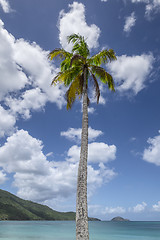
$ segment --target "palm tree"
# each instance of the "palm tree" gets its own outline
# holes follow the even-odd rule
[[[84,38],[78,34],[74,34],[69,36],[68,37],[68,43],[73,43],[72,52],[68,52],[63,49],[58,48],[49,53],[49,57],[51,60],[56,57],[58,57],[62,60],[61,65],[61,71],[53,78],[52,84],[63,83],[68,89],[66,93],[67,109],[71,108],[76,98],[78,97],[83,99],[83,112],[82,123],[81,144],[81,148],[77,182],[77,189],[76,212],[76,240],[89,240],[88,223],[87,193],[87,169],[88,147],[88,107],[89,103],[88,90],[89,81],[90,79],[95,91],[95,97],[99,103],[100,91],[98,80],[107,85],[110,90],[114,91],[114,84],[112,76],[103,68],[102,69],[101,64],[104,64],[116,59],[115,53],[112,49],[106,50],[106,49],[101,51],[97,54],[90,57],[89,49],[86,42]]]

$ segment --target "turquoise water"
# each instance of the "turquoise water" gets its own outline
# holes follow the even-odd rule
[[[0,221],[0,240],[52,240],[75,240],[75,222],[71,221],[12,221]],[[107,222],[104,221],[100,222],[89,222],[90,240],[160,240],[160,222]]]

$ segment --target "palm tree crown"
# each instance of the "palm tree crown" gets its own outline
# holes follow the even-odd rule
[[[56,57],[62,58],[61,67],[61,71],[53,78],[52,84],[61,83],[68,87],[68,91],[66,93],[67,109],[70,109],[76,98],[78,95],[80,99],[83,95],[84,75],[84,71],[86,71],[86,87],[88,90],[88,80],[91,80],[93,86],[95,91],[95,96],[97,100],[97,104],[99,102],[100,92],[99,85],[97,80],[99,79],[102,83],[107,84],[110,90],[114,91],[114,84],[112,76],[100,65],[116,60],[115,52],[111,49],[107,50],[107,49],[101,51],[97,54],[90,57],[90,52],[87,44],[84,38],[77,34],[75,34],[68,36],[68,43],[72,42],[73,44],[72,53],[68,52],[63,49],[58,48],[49,53],[49,57],[51,60]],[[89,98],[88,101],[89,104]]]

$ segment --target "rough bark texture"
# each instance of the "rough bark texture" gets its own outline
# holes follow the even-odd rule
[[[86,72],[84,69],[84,76],[83,97],[83,113],[82,124],[81,145],[80,159],[78,171],[77,188],[77,193],[76,214],[76,240],[89,240],[88,221],[88,217],[87,196],[87,168],[88,148],[88,106],[87,101],[88,97],[86,83]]]

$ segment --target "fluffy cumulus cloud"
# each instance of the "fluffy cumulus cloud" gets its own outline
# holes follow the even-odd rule
[[[113,208],[115,207],[106,207],[105,209],[105,213],[110,214],[121,214],[126,212],[126,209],[122,207],[118,206],[118,207]]]
[[[70,140],[78,142],[81,140],[81,133],[82,129],[81,128],[75,129],[77,128],[70,128],[66,131],[62,131],[61,134],[61,136],[63,136]],[[88,139],[89,141],[93,141],[99,136],[103,134],[102,131],[93,129],[90,126],[88,129]]]
[[[112,160],[115,160],[116,156],[116,146],[114,145],[109,145],[102,142],[93,142],[88,145],[88,162],[91,163],[106,163]],[[80,151],[80,147],[76,145],[73,145],[68,151],[68,161],[71,162],[77,162],[79,161]]]
[[[92,195],[96,190],[97,188],[102,186],[104,183],[108,183],[110,181],[117,175],[115,171],[114,170],[107,167],[102,163],[100,163],[97,169],[94,169],[89,163],[88,168],[88,197],[92,196]]]
[[[145,3],[145,12],[146,16],[150,18],[151,16],[151,14],[155,14],[159,12],[160,12],[160,0],[131,0],[133,4],[134,3]]]
[[[74,33],[79,34],[85,37],[89,48],[94,48],[98,46],[98,40],[100,33],[100,29],[94,24],[90,25],[87,25],[85,17],[85,7],[82,3],[74,2],[72,3],[74,4],[69,4],[70,11],[66,13],[63,9],[60,13],[59,20],[59,39],[62,46],[64,48],[69,51],[70,49],[71,51],[71,45],[68,45],[67,40],[67,36],[68,36]]]
[[[23,172],[33,174],[46,174],[48,167],[45,160],[45,157],[42,152],[42,142],[36,139],[31,137],[26,131],[22,130],[15,132],[12,136],[11,136],[7,138],[7,142],[0,148],[0,157],[1,161],[0,164],[2,168],[6,171],[10,173],[13,172]]]
[[[0,83],[0,100],[2,100],[6,93],[12,92],[20,90],[25,87],[25,86],[28,82],[28,80],[22,69],[17,63],[14,58],[15,50],[14,52],[15,41],[14,37],[5,30],[3,22],[0,19],[0,43],[1,41],[0,48],[0,56],[1,54],[0,63],[1,80]]]
[[[29,78],[30,82],[34,88],[38,88],[39,90],[39,95],[42,102],[43,103],[39,103],[39,107],[44,106],[45,102],[44,98],[46,98],[46,101],[54,102],[55,103],[61,108],[64,102],[64,90],[58,86],[52,87],[50,86],[51,82],[51,80],[58,70],[53,67],[47,59],[48,53],[40,48],[36,43],[31,44],[27,42],[22,39],[16,41],[15,48],[15,59],[22,68],[26,71],[29,76]],[[30,59],[35,59],[31,63]],[[27,95],[28,97],[29,92],[29,90]],[[37,101],[35,104],[37,105]]]
[[[159,135],[156,136],[152,138],[149,138],[147,142],[148,142],[149,146],[149,147],[144,150],[143,155],[143,160],[144,160],[148,162],[153,163],[158,166],[160,166],[160,132],[159,130]]]
[[[4,137],[5,135],[6,134],[12,133],[11,132],[14,128],[14,127],[16,120],[14,116],[12,115],[0,105],[0,117],[1,115],[0,120],[0,137]]]
[[[138,204],[131,209],[129,210],[134,212],[136,213],[139,213],[145,210],[145,209],[147,205],[145,202],[141,202],[143,203]]]
[[[158,201],[158,203],[153,205],[152,207],[153,211],[160,212],[160,201]]]
[[[129,56],[123,55],[119,57],[118,57],[117,61],[112,62],[109,67],[112,74],[115,80],[117,86],[116,87],[118,91],[122,93],[126,93],[130,92],[135,95],[139,92],[144,88],[149,75],[152,69],[152,64],[153,66],[154,59],[152,54],[144,54],[140,55],[134,56]]]
[[[8,1],[6,0],[0,0],[0,4],[4,12],[7,13],[11,12],[11,8]]]
[[[0,19],[0,56],[1,54],[0,65],[1,78],[0,85],[0,102],[4,104],[0,108],[1,115],[0,126],[0,134],[1,136],[8,133],[8,130],[15,124],[17,117],[21,116],[26,119],[31,117],[31,112],[43,109],[43,108],[48,101],[56,104],[60,109],[65,102],[64,97],[64,88],[60,86],[51,87],[51,81],[54,76],[58,70],[49,62],[48,57],[48,52],[43,50],[42,48],[35,43],[30,43],[22,39],[15,39],[13,35],[8,32],[4,27],[3,23]],[[4,120],[6,117],[8,121],[5,124]]]
[[[43,105],[44,107],[47,101],[47,97],[45,93],[41,92],[42,91],[38,88],[34,88],[34,89],[27,90],[18,98],[6,97],[5,102],[7,106],[11,109],[12,113],[12,114],[16,115],[17,113],[20,115],[25,119],[27,119],[31,117],[31,110],[37,110],[42,109]]]
[[[150,16],[151,13],[154,12],[156,13],[160,11],[160,0],[151,0],[153,1],[149,1],[149,2],[146,6],[146,15],[149,16]]]
[[[64,161],[60,162],[54,161],[48,161],[43,152],[43,145],[41,141],[29,135],[27,131],[19,130],[9,137],[4,145],[0,147],[0,165],[1,169],[0,176],[0,182],[5,181],[6,175],[8,173],[12,173],[14,180],[13,184],[18,188],[17,195],[23,198],[41,202],[51,199],[64,198],[74,195],[76,191],[76,184],[77,176],[78,162],[74,162]],[[101,163],[95,170],[89,163],[88,170],[88,177],[89,195],[91,195],[96,188],[100,186],[105,182],[109,181],[117,174],[111,169],[109,169]]]
[[[132,14],[130,16],[126,17],[124,28],[123,30],[128,33],[129,31],[130,33],[131,29],[135,24],[136,20],[135,14],[133,11]]]
[[[0,184],[2,184],[7,180],[6,173],[2,170],[0,170]]]
[[[94,216],[98,218],[99,218],[100,215],[103,219],[107,220],[106,219],[106,215],[107,217],[107,218],[111,219],[112,218],[116,216],[114,215],[119,215],[127,213],[127,209],[123,207],[119,206],[111,207],[99,205],[90,205],[89,203],[88,207],[89,213],[90,216]]]
[[[155,211],[160,212],[160,200],[158,203],[152,206],[152,208],[148,209],[147,208],[147,203],[145,202],[140,203],[134,206],[132,206],[128,208],[121,206],[117,206],[111,207],[113,206],[107,207],[109,206],[93,205],[89,205],[89,212],[93,215],[98,217],[100,215],[105,217],[106,219],[106,214],[111,216],[114,217],[115,217],[115,214],[119,215],[124,214],[127,216],[127,214],[134,213],[136,215],[138,215],[140,213],[150,211]]]

